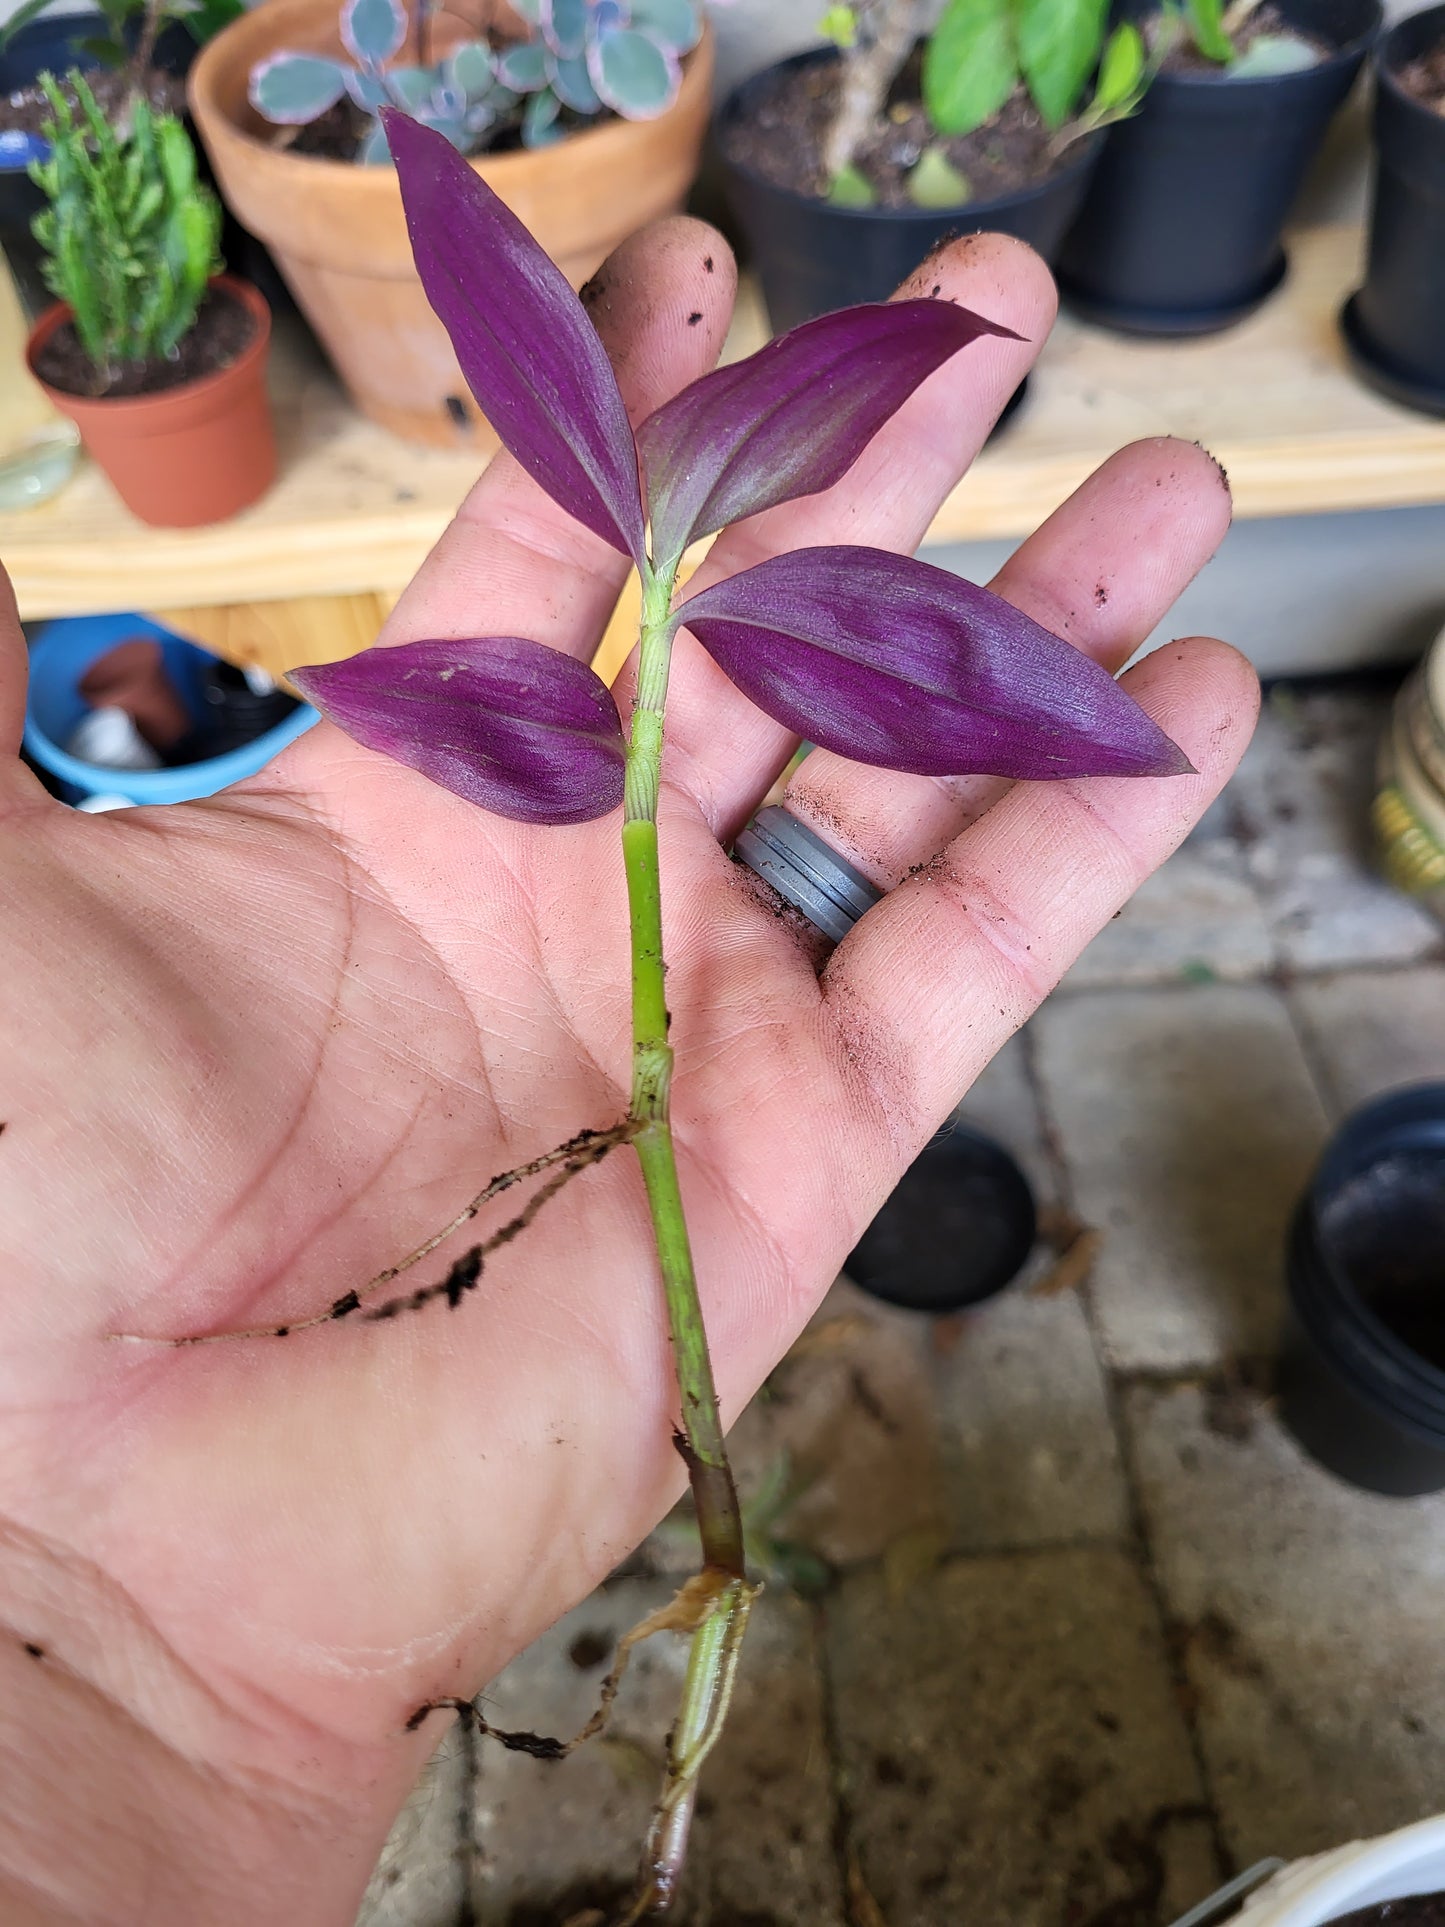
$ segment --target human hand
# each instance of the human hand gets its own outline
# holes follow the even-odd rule
[[[0,1827],[0,1912],[17,1922],[347,1922],[427,1741],[402,1731],[419,1701],[473,1691],[644,1536],[683,1482],[670,1439],[676,1397],[641,1181],[620,1156],[578,1178],[492,1266],[461,1309],[190,1348],[116,1342],[303,1320],[412,1248],[500,1170],[626,1111],[630,1070],[626,922],[615,820],[538,830],[486,816],[322,725],[254,780],[206,803],[92,818],[55,806],[13,759],[0,769],[0,893],[5,909],[0,1134],[0,1614],[7,1783]],[[1097,928],[1183,836],[1234,767],[1255,715],[1252,673],[1219,644],[1175,645],[1131,672],[1129,688],[1194,759],[1198,777],[1017,786],[904,777],[815,752],[792,781],[788,804],[891,893],[827,961],[723,853],[794,747],[684,637],[674,661],[661,832],[682,1176],[722,1401],[732,1417],[802,1325],[897,1174]],[[842,540],[911,548],[1048,332],[1052,285],[1026,248],[990,237],[957,244],[928,265],[928,283],[1027,338],[979,341],[920,390],[839,486],[727,533],[705,571],[728,573],[774,550]],[[1228,526],[1228,491],[1207,456],[1164,441],[1118,455],[1016,555],[995,587],[1113,667],[1149,631]],[[513,633],[590,655],[624,565],[503,458],[492,465],[380,638]],[[711,230],[674,220],[629,243],[599,276],[593,308],[636,418],[711,364],[731,307],[731,263]],[[23,704],[23,651],[12,623],[0,652],[0,751],[13,758]]]

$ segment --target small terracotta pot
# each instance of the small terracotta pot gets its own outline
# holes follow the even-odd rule
[[[335,0],[269,0],[230,24],[203,49],[190,74],[190,104],[223,194],[241,223],[266,244],[357,404],[368,416],[410,439],[445,446],[495,447],[495,439],[481,421],[444,332],[416,279],[395,170],[294,155],[276,144],[276,132],[248,103],[248,77],[257,60],[284,48],[331,55],[340,51]],[[685,63],[681,93],[672,110],[652,121],[611,120],[544,148],[479,157],[472,163],[578,288],[622,238],[680,206],[696,173],[709,110],[713,43],[708,33]],[[437,18],[437,28],[454,38],[458,24]]]
[[[251,504],[268,489],[276,473],[276,450],[265,376],[271,317],[263,297],[248,283],[222,275],[212,285],[241,303],[257,322],[252,340],[234,362],[216,372],[154,395],[109,399],[78,396],[51,387],[37,374],[36,359],[47,341],[73,314],[66,304],[56,304],[39,316],[27,343],[27,363],[54,406],[77,425],[86,448],[106,474],[127,506],[143,521],[158,527],[193,527],[224,520]]]

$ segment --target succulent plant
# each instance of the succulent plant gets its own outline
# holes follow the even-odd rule
[[[182,123],[175,116],[155,114],[142,96],[131,103],[129,132],[118,134],[101,112],[82,73],[72,71],[63,91],[50,73],[40,77],[54,119],[46,125],[51,157],[30,170],[49,203],[34,221],[35,236],[45,252],[44,275],[48,287],[72,308],[80,343],[97,370],[112,378],[121,364],[143,362],[171,354],[192,327],[210,277],[220,269],[217,247],[222,212],[214,194],[197,180],[195,151]]]
[[[607,108],[628,119],[648,119],[664,113],[675,101],[680,83],[681,57],[696,45],[701,31],[700,0],[514,0],[515,10],[535,29],[535,37],[510,47],[500,56],[499,74],[507,86],[529,97],[522,134],[527,145],[540,145],[562,136],[561,110],[589,116]]]
[[[517,96],[499,77],[497,59],[485,38],[465,42],[436,64],[393,66],[406,40],[408,21],[402,0],[347,0],[340,13],[340,37],[353,62],[306,52],[279,51],[257,64],[250,75],[249,96],[257,111],[273,123],[290,126],[309,125],[346,96],[372,120],[354,158],[361,164],[379,164],[390,159],[385,134],[377,115],[383,107],[394,107],[437,132],[464,154],[478,150],[495,125],[515,108]]]
[[[378,117],[383,107],[394,107],[446,137],[462,153],[476,152],[525,95],[520,132],[526,146],[541,146],[564,136],[563,110],[585,117],[609,109],[632,120],[655,117],[673,104],[680,82],[680,58],[696,44],[701,30],[700,0],[516,0],[515,10],[532,30],[531,37],[497,49],[482,37],[466,43],[437,64],[393,66],[407,38],[407,13],[400,0],[346,0],[340,15],[341,39],[353,62],[311,53],[280,51],[257,64],[250,77],[250,100],[264,118],[281,125],[308,125],[346,96],[373,119],[355,158],[371,164],[388,159],[386,136]]]

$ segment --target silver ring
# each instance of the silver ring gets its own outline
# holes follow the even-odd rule
[[[842,940],[865,912],[882,899],[883,893],[784,806],[774,805],[762,809],[736,839],[733,854],[835,943]]]

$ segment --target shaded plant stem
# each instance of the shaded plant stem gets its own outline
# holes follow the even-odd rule
[[[872,0],[871,5],[860,7],[860,44],[843,57],[839,100],[824,142],[823,169],[829,181],[851,164],[862,141],[882,111],[889,89],[917,40],[921,22],[919,0]]]
[[[126,111],[127,120],[133,111],[135,101],[145,87],[146,76],[153,60],[162,20],[165,0],[147,0],[141,29],[131,64]]]

